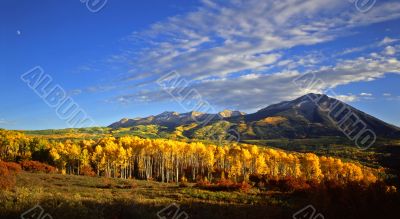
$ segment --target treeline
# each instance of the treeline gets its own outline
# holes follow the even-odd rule
[[[4,161],[17,162],[32,160],[43,162],[56,167],[58,171],[65,174],[92,175],[125,178],[135,178],[168,182],[210,180],[225,178],[238,182],[247,181],[250,176],[258,175],[266,178],[277,179],[291,178],[318,181],[328,180],[340,183],[357,182],[373,183],[378,180],[378,170],[366,167],[359,164],[348,162],[343,162],[339,159],[330,157],[319,157],[311,153],[302,154],[298,153],[287,153],[283,151],[260,147],[247,144],[234,144],[223,146],[208,145],[198,142],[185,142],[163,139],[144,139],[133,136],[126,136],[118,138],[110,137],[105,137],[95,140],[73,140],[57,141],[30,137],[15,131],[0,130],[0,159]]]

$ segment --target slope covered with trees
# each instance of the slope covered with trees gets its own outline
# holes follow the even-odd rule
[[[210,180],[225,178],[238,182],[248,181],[250,176],[262,176],[269,179],[277,179],[292,178],[316,181],[331,180],[339,183],[360,182],[372,183],[377,181],[380,171],[351,162],[344,162],[337,158],[320,156],[310,153],[290,153],[280,150],[266,148],[248,144],[234,144],[219,146],[197,142],[184,142],[165,139],[146,139],[133,136],[125,136],[118,138],[109,136],[97,139],[75,140],[47,140],[43,138],[33,138],[14,131],[0,130],[0,157],[2,161],[20,162],[28,160],[34,160],[46,163],[56,167],[63,174],[92,175],[120,178],[136,178],[166,182]]]

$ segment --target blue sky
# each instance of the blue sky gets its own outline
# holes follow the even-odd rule
[[[0,127],[10,129],[32,129],[65,128],[69,125],[57,116],[54,109],[50,107],[19,78],[22,74],[36,66],[41,66],[45,73],[51,76],[98,125],[107,125],[124,117],[132,118],[157,114],[167,110],[181,112],[186,110],[156,83],[157,79],[172,71],[176,71],[184,79],[190,82],[190,88],[194,89],[218,111],[226,108],[251,112],[274,103],[295,98],[309,92],[323,92],[327,89],[333,89],[339,98],[356,107],[387,122],[400,126],[400,55],[400,2],[379,0],[367,11],[348,0],[313,0],[305,1],[295,0],[271,1],[267,0],[201,1],[113,1],[109,0],[101,10],[94,14],[82,1],[53,1],[3,0],[0,4],[0,80]],[[325,83],[306,91],[291,83],[295,78],[311,71]]]

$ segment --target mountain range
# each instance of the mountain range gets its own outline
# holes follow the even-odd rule
[[[400,128],[385,122],[359,110],[337,99],[321,94],[308,94],[293,100],[271,105],[254,113],[248,114],[238,111],[225,110],[216,114],[205,113],[192,111],[187,113],[168,112],[164,112],[158,115],[141,118],[129,119],[125,118],[108,126],[113,129],[124,128],[130,128],[134,129],[140,126],[151,126],[163,127],[168,133],[172,133],[179,137],[205,139],[215,138],[214,134],[219,138],[227,138],[230,131],[239,134],[241,139],[270,139],[285,138],[294,139],[317,138],[323,136],[345,136],[338,124],[350,114],[361,121],[365,128],[372,130],[378,138],[393,139],[400,138]]]

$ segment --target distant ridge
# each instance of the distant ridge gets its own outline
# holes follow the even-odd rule
[[[200,121],[204,121],[211,118],[213,120],[232,117],[246,114],[244,112],[236,111],[225,110],[215,114],[210,114],[199,112],[193,111],[185,113],[180,113],[176,112],[166,111],[162,113],[155,116],[147,116],[149,117],[130,119],[124,118],[119,121],[112,124],[108,127],[114,128],[129,127],[139,125],[152,125],[169,126],[167,127],[175,126],[184,125]]]
[[[165,126],[172,130],[179,126],[186,126],[197,122],[198,121],[203,121],[207,118],[213,118],[205,125],[211,127],[215,126],[220,128],[222,121],[224,127],[228,127],[240,134],[242,139],[261,139],[284,138],[312,138],[324,136],[345,136],[331,117],[328,111],[321,108],[338,104],[342,107],[349,109],[368,126],[368,128],[374,131],[378,137],[385,138],[400,138],[400,128],[385,122],[363,112],[341,101],[322,94],[308,94],[291,101],[286,101],[269,106],[249,115],[239,111],[225,110],[216,114],[209,114],[198,112],[179,113],[175,112],[164,112],[159,115],[133,119],[123,119],[110,125],[111,128],[132,127],[139,125],[152,125]],[[186,130],[187,137],[194,137],[190,134],[201,132],[205,132],[203,125],[190,127],[193,130]],[[314,103],[313,99],[317,99],[318,103]]]

